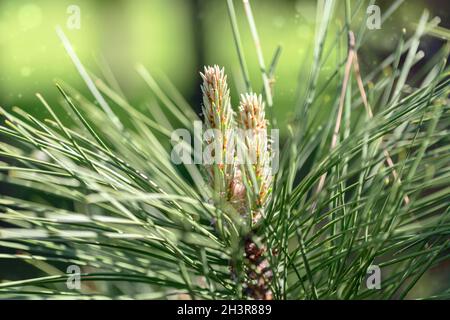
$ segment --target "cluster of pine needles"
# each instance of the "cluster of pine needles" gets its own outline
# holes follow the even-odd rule
[[[0,260],[28,264],[32,269],[19,269],[10,280],[0,274],[0,298],[147,299],[231,299],[262,298],[285,299],[363,299],[450,298],[450,288],[443,286],[424,296],[411,295],[423,276],[449,259],[450,212],[449,71],[446,62],[450,48],[446,44],[419,70],[411,71],[423,57],[418,50],[420,39],[436,30],[436,20],[423,13],[413,37],[400,39],[396,50],[368,73],[361,74],[357,57],[359,48],[364,45],[367,31],[364,24],[351,33],[352,18],[364,5],[362,0],[352,9],[348,0],[345,6],[345,24],[335,36],[329,32],[330,21],[342,13],[337,1],[318,1],[319,13],[309,78],[301,80],[307,89],[298,95],[298,104],[288,107],[294,113],[281,142],[279,170],[270,178],[270,193],[259,206],[263,213],[255,230],[246,229],[242,216],[210,199],[219,198],[200,164],[174,164],[171,158],[171,135],[174,129],[185,128],[193,132],[193,123],[202,120],[165,77],[158,81],[141,65],[136,69],[157,100],[147,111],[133,107],[115,85],[86,71],[62,31],[57,30],[64,46],[94,98],[86,97],[68,84],[56,85],[62,97],[59,105],[48,102],[39,94],[37,101],[49,116],[43,121],[21,108],[1,109],[0,178],[3,185],[16,191],[0,197]],[[249,1],[242,1],[256,50],[263,83],[260,102],[265,104],[269,128],[277,128],[277,101],[273,81],[281,49],[277,48],[269,65],[265,63],[257,30]],[[252,281],[248,266],[255,248],[264,248],[263,266],[271,276],[265,277],[263,296],[245,290]],[[228,11],[246,91],[252,92],[233,2],[228,0]],[[332,51],[348,48],[329,79],[321,82],[322,68]],[[367,270],[374,265],[381,269],[381,285],[378,290],[366,286]],[[66,271],[72,264],[80,268],[81,287],[75,289],[67,285],[74,275]],[[395,1],[382,18],[384,22],[402,1]],[[325,105],[323,95],[331,87],[337,89]],[[251,216],[255,208],[246,206],[243,213]],[[60,114],[67,114],[72,120],[62,121]],[[388,77],[384,71],[393,70]]]

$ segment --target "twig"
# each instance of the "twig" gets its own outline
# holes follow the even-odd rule
[[[368,115],[369,119],[373,118],[373,113],[368,101],[361,76],[360,71],[357,54],[355,51],[354,56],[353,64],[358,86],[362,99],[365,108]],[[386,149],[382,149],[386,159],[386,162],[391,170],[395,180],[397,180],[401,185],[401,179],[396,170],[395,169],[395,165],[389,153]],[[403,198],[405,205],[409,205],[410,201],[409,197],[406,193]]]
[[[345,68],[343,83],[341,91],[337,116],[330,147],[330,151],[336,147],[341,125],[344,102],[352,65],[356,76],[358,86],[363,103],[370,120],[373,116],[373,113],[368,101],[361,76],[355,45],[355,37],[353,32],[349,30],[348,39],[348,53]],[[395,165],[391,157],[386,149],[382,149],[386,160],[386,162],[391,170],[395,180],[401,183],[400,177],[395,169]],[[327,173],[324,173],[320,178],[316,191],[317,196],[322,190],[325,184]],[[403,199],[406,206],[410,203],[409,196],[405,194]],[[312,206],[312,210],[316,210],[317,201],[315,201]]]
[[[332,138],[330,149],[331,150],[335,148],[339,134],[341,124],[343,109],[345,98],[345,92],[346,92],[352,64],[353,58],[355,54],[354,45],[355,47],[355,41],[353,33],[349,31],[349,49],[345,69],[343,84],[341,89],[341,93],[339,103],[338,111],[335,125]],[[316,195],[318,195],[322,190],[324,186],[327,175],[325,172],[320,178],[319,183],[316,190]],[[318,201],[315,201],[312,206],[312,210],[315,210]]]

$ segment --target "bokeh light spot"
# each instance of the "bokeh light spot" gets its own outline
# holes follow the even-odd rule
[[[18,16],[19,23],[22,29],[26,30],[35,28],[39,26],[42,22],[42,11],[40,7],[34,4],[26,4],[19,9]]]

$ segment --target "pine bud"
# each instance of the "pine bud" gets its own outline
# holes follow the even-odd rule
[[[228,201],[234,201],[239,203],[239,207],[242,207],[241,198],[246,196],[239,182],[240,173],[236,171],[234,163],[234,156],[235,152],[234,143],[234,113],[231,107],[229,91],[227,80],[224,70],[215,65],[214,67],[209,66],[204,68],[204,72],[200,74],[203,80],[201,87],[203,98],[203,103],[202,108],[206,130],[213,129],[212,133],[206,141],[208,145],[213,144],[218,144],[220,148],[214,148],[210,155],[214,160],[213,165],[206,166],[211,179],[211,186],[215,188],[221,198],[225,198]]]
[[[241,95],[238,124],[244,132],[243,141],[247,155],[247,159],[251,161],[253,172],[246,172],[246,176],[253,192],[253,202],[251,206],[253,224],[256,224],[262,217],[264,212],[264,208],[269,198],[272,180],[270,143],[267,134],[267,121],[265,118],[265,111],[261,96],[253,93]],[[256,182],[249,178],[254,175]]]

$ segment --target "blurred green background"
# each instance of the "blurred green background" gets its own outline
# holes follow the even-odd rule
[[[200,111],[200,77],[198,73],[205,64],[217,64],[225,67],[228,74],[234,106],[244,86],[232,34],[225,0],[7,0],[0,0],[0,105],[7,110],[18,104],[37,117],[47,116],[42,105],[36,100],[35,93],[39,92],[55,107],[62,100],[53,82],[62,80],[77,89],[87,97],[93,99],[56,34],[55,27],[60,24],[84,65],[93,73],[101,78],[114,76],[121,89],[134,106],[141,108],[152,99],[152,94],[135,69],[136,63],[142,63],[158,79],[168,78],[195,109]],[[252,7],[262,45],[265,60],[268,65],[278,45],[283,47],[276,73],[274,108],[282,130],[305,89],[312,61],[317,1],[303,0],[253,0]],[[450,0],[408,0],[377,30],[367,30],[367,40],[359,51],[362,74],[366,74],[394,49],[403,33],[407,38],[413,34],[418,20],[425,9],[430,10],[430,18],[439,17],[443,27],[450,28]],[[255,50],[241,1],[235,1],[238,22],[253,89],[263,88]],[[424,276],[414,295],[424,295],[449,281],[448,265],[443,264],[440,269]],[[319,83],[324,83],[338,62],[344,58],[346,47],[342,42],[340,50],[333,50],[324,66]],[[423,39],[420,49],[424,52],[424,60],[417,65],[424,64],[443,44],[442,40],[428,36]],[[334,38],[344,23],[344,1],[338,1],[329,37]],[[357,30],[365,21],[365,12],[369,1],[351,1],[353,10],[360,8],[351,28]],[[71,4],[80,7],[81,29],[69,29],[66,24],[71,15],[68,9]],[[326,102],[339,88],[338,78],[328,88],[328,94],[323,94],[323,114],[329,112],[332,106]],[[376,1],[383,13],[395,1]],[[17,266],[3,265],[2,270],[9,269],[9,277],[14,277]]]
[[[135,71],[135,63],[141,63],[157,76],[166,75],[195,109],[200,108],[198,71],[206,64],[217,64],[225,66],[230,78],[233,102],[237,103],[237,92],[243,92],[243,83],[229,22],[225,0],[58,0],[0,0],[0,105],[8,109],[14,105],[18,105],[39,116],[43,109],[34,96],[37,91],[53,104],[60,98],[53,84],[55,80],[62,79],[90,98],[87,90],[55,32],[55,26],[60,25],[65,32],[85,66],[96,75],[103,77],[102,72],[110,68],[126,96],[137,108],[148,101],[150,94],[148,89]],[[304,89],[311,64],[317,1],[295,0],[274,1],[264,0],[254,0],[252,4],[267,66],[277,46],[281,45],[283,49],[276,73],[275,96],[275,109],[283,127],[283,119],[287,119]],[[429,9],[431,17],[440,16],[442,26],[449,27],[449,0],[432,1],[412,0],[404,2],[392,16],[382,25],[380,30],[368,30],[367,41],[360,51],[363,74],[394,49],[404,30],[408,36],[414,32],[415,25],[424,9]],[[242,41],[254,90],[262,87],[256,55],[241,1],[235,1]],[[71,4],[80,7],[81,28],[70,30],[66,24],[71,15],[67,10]],[[364,21],[364,15],[369,1],[352,1],[352,10],[359,9],[353,27],[356,31]],[[339,1],[329,36],[335,37],[344,20],[343,2]],[[437,38],[428,38],[422,45],[426,55],[424,61],[442,45]],[[325,81],[340,57],[331,55],[324,66],[320,81]],[[394,1],[377,1],[382,14]],[[339,86],[336,82],[329,90],[334,90]],[[345,55],[345,45],[340,52]],[[327,95],[323,97],[326,105]]]

